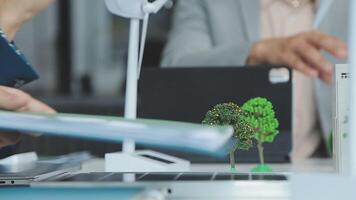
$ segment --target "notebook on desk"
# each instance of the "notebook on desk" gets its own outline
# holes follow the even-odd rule
[[[274,105],[277,117],[280,123],[279,134],[276,138],[275,142],[270,144],[265,143],[265,156],[267,162],[277,163],[290,162],[289,156],[292,146],[292,76],[292,72],[286,68],[267,66],[259,66],[257,67],[243,67],[175,68],[159,69],[153,68],[143,69],[139,83],[139,102],[138,113],[139,117],[146,118],[174,120],[189,122],[200,123],[204,117],[207,111],[217,104],[227,102],[234,102],[241,105],[250,98],[257,97],[264,97],[270,100]],[[205,156],[189,154],[182,154],[181,152],[167,151],[162,152],[188,159],[196,163],[229,162],[228,157],[222,159],[218,159]],[[258,156],[257,149],[253,149],[245,152],[239,151],[236,155],[237,162],[258,162]]]

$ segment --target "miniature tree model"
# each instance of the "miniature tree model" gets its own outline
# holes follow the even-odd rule
[[[273,142],[278,132],[279,123],[275,116],[275,112],[274,112],[272,103],[264,98],[258,97],[250,100],[245,103],[241,108],[245,114],[244,115],[244,119],[248,124],[254,128],[255,134],[255,138],[257,141],[257,146],[259,154],[260,163],[257,167],[252,170],[255,172],[270,172],[273,170],[269,166],[265,165],[264,158],[264,150],[263,143],[268,142]]]
[[[250,149],[253,145],[253,139],[255,136],[254,129],[246,123],[245,119],[244,114],[241,108],[234,103],[222,103],[224,104],[219,104],[209,111],[207,113],[202,123],[209,125],[231,125],[234,129],[234,136],[237,140],[237,142],[234,146],[230,151],[230,159],[231,169],[234,170],[235,168],[235,159],[234,155],[236,150],[246,150]]]

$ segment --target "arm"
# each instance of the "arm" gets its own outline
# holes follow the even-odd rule
[[[218,66],[245,65],[250,50],[253,45],[253,42],[238,42],[218,47],[214,46],[210,33],[209,18],[205,2],[200,0],[180,0],[177,5],[173,20],[173,24],[168,43],[164,51],[161,64],[163,66]]]
[[[0,26],[7,36],[7,40],[13,40],[17,31],[19,30],[21,26],[46,7],[55,0],[0,0]],[[53,113],[55,112],[52,108],[33,98],[29,95],[19,90],[2,86],[0,86],[0,109],[7,110],[11,110],[21,112],[42,112]],[[19,134],[0,132],[0,148],[13,144],[17,143],[20,138]]]
[[[333,67],[332,63],[323,56],[321,52],[322,50],[327,52],[336,58],[341,59],[346,59],[348,53],[346,44],[338,38],[316,31],[310,31],[301,33],[287,37],[274,38],[262,40],[258,42],[252,47],[251,52],[246,63],[253,65],[263,63],[276,64],[280,64],[288,66],[305,74],[314,78],[318,78],[330,84],[332,80],[332,73]]]
[[[173,27],[168,44],[163,54],[162,66],[221,66],[271,64],[288,66],[309,76],[320,79],[327,83],[331,83],[332,71],[332,65],[320,52],[325,51],[339,59],[346,59],[347,55],[347,48],[344,42],[332,36],[317,31],[313,31],[296,34],[289,37],[279,37],[256,41],[247,41],[232,43],[228,45],[214,46],[211,35],[208,12],[205,1],[191,0],[181,0],[177,6],[173,23]]]
[[[13,40],[16,33],[22,25],[31,19],[41,11],[50,5],[55,0],[0,0],[0,26],[6,34],[9,40]]]

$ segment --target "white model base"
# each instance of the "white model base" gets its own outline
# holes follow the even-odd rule
[[[137,172],[141,173],[150,172],[190,172],[190,162],[179,158],[163,154],[158,152],[145,150],[146,151],[137,151],[133,153],[125,153],[121,152],[109,153],[105,154],[105,172]]]

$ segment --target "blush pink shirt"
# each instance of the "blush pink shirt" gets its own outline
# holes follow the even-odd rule
[[[292,160],[298,160],[308,158],[314,153],[321,141],[321,136],[317,111],[315,91],[313,80],[297,71],[294,71],[294,83],[293,102],[294,106],[293,119],[293,143]],[[316,5],[313,0],[306,1],[299,7],[294,7],[285,0],[261,0],[261,22],[260,33],[261,39],[276,37],[284,37],[311,30],[313,29],[313,23],[315,15]]]

